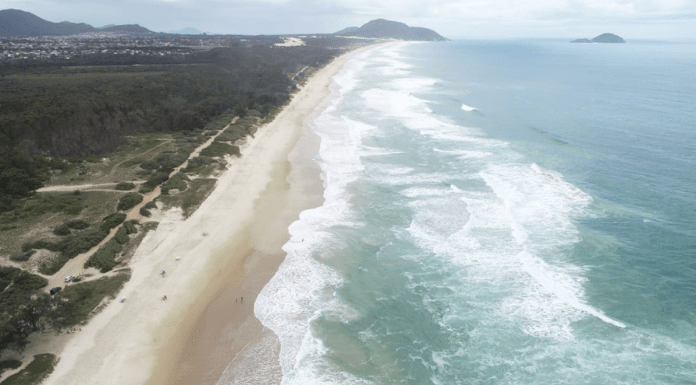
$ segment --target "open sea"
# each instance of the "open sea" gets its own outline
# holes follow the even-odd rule
[[[334,78],[332,103],[309,124],[322,139],[317,161],[323,172],[325,204],[304,212],[290,228],[291,239],[284,247],[288,257],[254,304],[257,317],[280,337],[283,384],[696,384],[696,43],[631,41],[626,44],[574,44],[550,39],[387,44],[357,56]]]

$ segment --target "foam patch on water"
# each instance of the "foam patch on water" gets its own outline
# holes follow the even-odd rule
[[[434,151],[439,153],[456,155],[461,160],[481,159],[485,159],[490,157],[494,155],[493,153],[488,151],[468,150],[444,150],[435,148]]]
[[[328,352],[322,341],[312,333],[312,322],[320,317],[348,322],[358,316],[357,310],[340,301],[334,294],[334,289],[344,281],[340,274],[321,262],[333,258],[330,251],[334,235],[331,230],[336,227],[355,227],[360,225],[350,204],[349,185],[363,176],[365,168],[360,157],[365,153],[374,153],[374,149],[365,149],[362,143],[363,138],[376,130],[374,126],[341,116],[336,110],[337,100],[341,101],[350,90],[356,87],[355,74],[365,64],[357,63],[347,68],[334,78],[335,85],[332,89],[333,104],[307,124],[322,138],[317,161],[321,169],[325,187],[324,196],[325,200],[323,206],[301,212],[299,220],[290,225],[291,240],[282,247],[287,255],[276,274],[260,293],[255,305],[255,314],[264,325],[274,331],[281,341],[280,358],[284,384],[301,384],[364,383],[360,379],[335,371],[322,370],[327,364],[325,357]],[[395,175],[407,174],[410,170],[395,170]]]
[[[461,109],[467,112],[478,111],[479,109],[475,107],[470,106],[465,104],[462,104]]]

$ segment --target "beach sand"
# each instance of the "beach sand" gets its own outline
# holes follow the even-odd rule
[[[254,317],[253,302],[257,294],[275,272],[285,256],[281,247],[289,239],[288,227],[299,215],[301,211],[321,204],[323,189],[318,166],[312,160],[318,149],[318,138],[303,125],[304,120],[327,100],[331,79],[349,59],[364,48],[341,56],[316,73],[272,122],[261,128],[242,149],[242,157],[232,160],[213,192],[193,215],[184,221],[179,210],[170,210],[163,215],[157,229],[146,236],[131,261],[132,277],[117,297],[126,297],[126,301],[113,300],[68,342],[59,357],[60,362],[44,384],[214,384],[225,374],[220,383],[280,383],[281,374],[277,359],[279,344],[276,336]],[[166,276],[159,275],[161,268],[166,270]]]

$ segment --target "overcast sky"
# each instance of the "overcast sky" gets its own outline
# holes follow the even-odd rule
[[[530,37],[591,38],[603,32],[613,32],[627,39],[656,38],[667,39],[696,36],[696,0],[328,0],[50,0],[0,0],[0,9],[14,8],[30,12],[49,21],[85,22],[97,27],[109,24],[139,24],[154,31],[163,32],[185,28],[195,28],[203,32],[231,34],[282,34],[329,33],[351,26],[359,26],[376,17],[405,22],[410,25],[430,28],[449,38],[502,37]]]

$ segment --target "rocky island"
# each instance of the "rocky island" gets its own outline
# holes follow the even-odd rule
[[[619,36],[611,33],[603,33],[590,40],[585,38],[573,40],[571,43],[625,43],[625,40]]]

